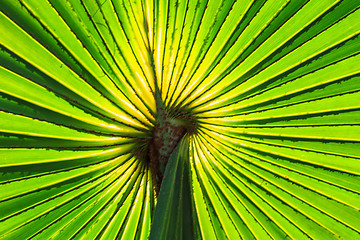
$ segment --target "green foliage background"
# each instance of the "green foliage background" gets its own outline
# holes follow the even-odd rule
[[[163,0],[1,0],[0,8],[0,239],[146,239],[151,232],[151,239],[199,238],[211,239],[360,239],[360,37],[360,2],[353,0]],[[190,117],[197,122],[197,134],[186,134],[171,156],[159,198],[155,198],[149,164],[144,154],[155,122],[156,111],[154,83],[158,85],[164,105],[172,117]]]

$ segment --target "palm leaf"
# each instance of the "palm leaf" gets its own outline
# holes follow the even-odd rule
[[[352,0],[297,1],[249,0],[196,1],[110,0],[2,0],[0,7],[0,239],[167,239],[360,239],[360,104],[360,3]]]

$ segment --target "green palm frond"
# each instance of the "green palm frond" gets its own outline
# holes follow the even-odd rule
[[[166,0],[1,0],[0,8],[0,239],[279,239],[360,239],[360,2],[353,0],[294,1],[286,0]]]

